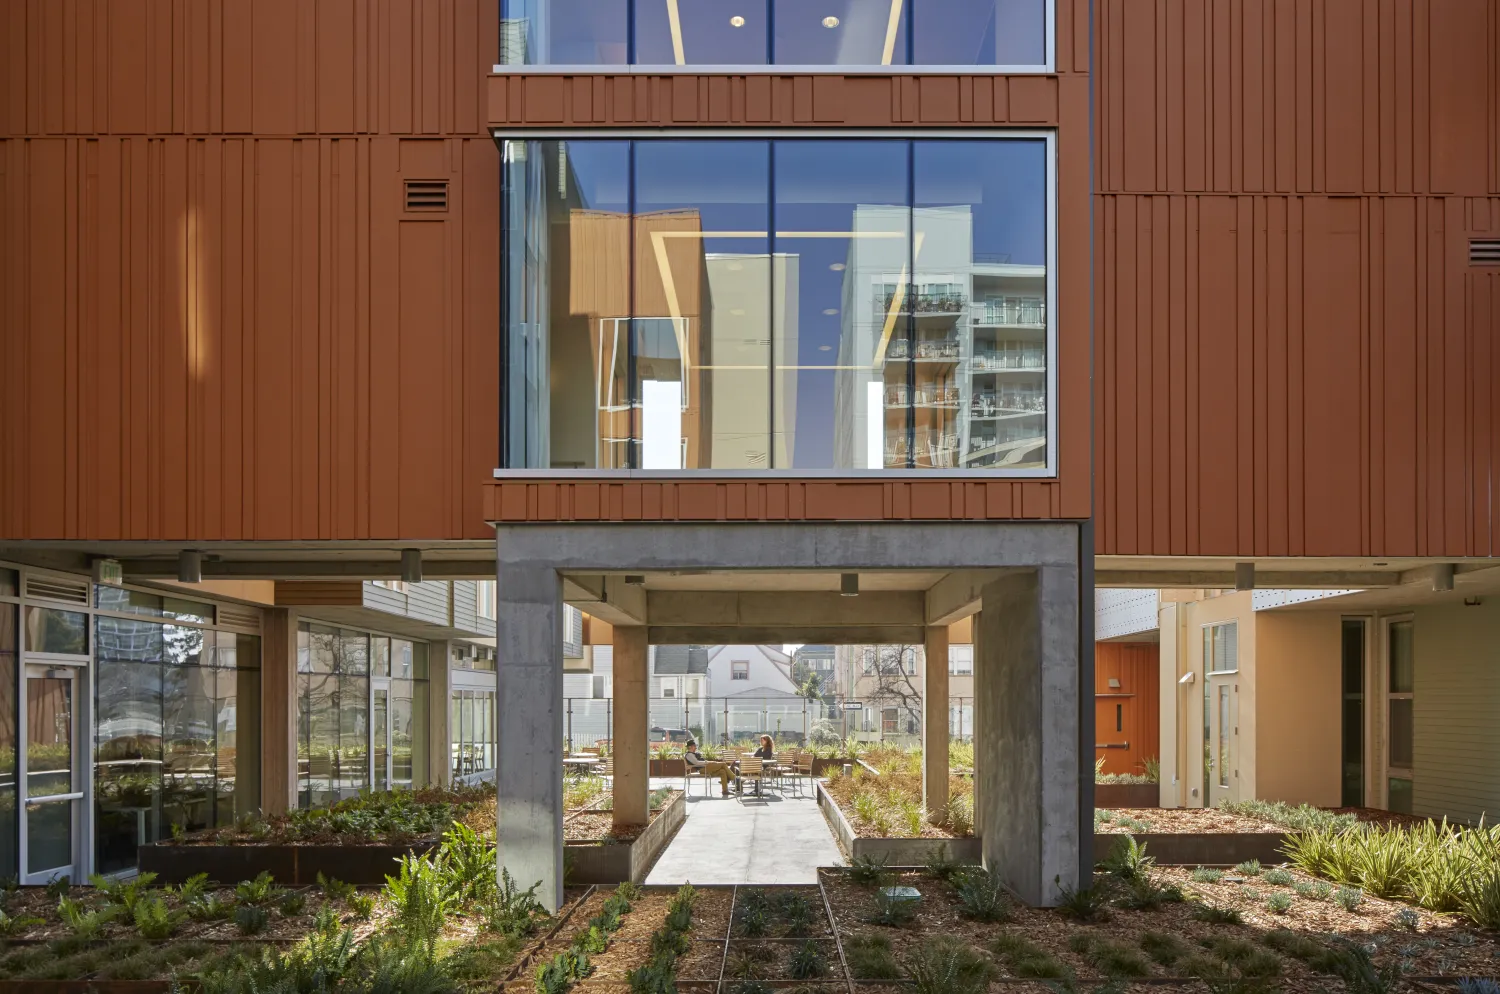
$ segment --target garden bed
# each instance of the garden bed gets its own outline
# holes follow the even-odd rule
[[[315,883],[319,874],[361,886],[380,886],[395,869],[398,861],[409,853],[423,856],[439,844],[436,836],[401,845],[369,844],[320,845],[296,844],[171,845],[166,843],[145,844],[138,848],[138,870],[157,874],[162,884],[178,884],[199,873],[207,873],[213,881],[231,881],[252,878],[265,871],[284,886],[303,886]]]
[[[666,791],[659,805],[653,806],[650,824],[644,828],[621,831],[613,829],[610,812],[579,812],[594,820],[565,823],[565,833],[575,830],[579,834],[565,834],[565,863],[569,884],[618,884],[626,881],[641,882],[658,855],[686,818],[686,795],[679,791]],[[590,838],[583,833],[587,828],[605,828],[608,834]]]
[[[980,839],[973,836],[964,838],[934,837],[885,838],[862,836],[856,831],[829,792],[819,783],[817,797],[820,808],[842,850],[850,860],[873,860],[885,865],[898,866],[921,866],[935,849],[946,850],[947,858],[966,864],[978,864],[982,858]]]
[[[1094,858],[1103,860],[1122,834],[1129,834],[1146,845],[1157,862],[1164,865],[1195,866],[1230,866],[1249,860],[1274,863],[1284,860],[1283,852],[1289,836],[1286,830],[1268,821],[1218,809],[1154,809],[1119,812],[1101,807],[1095,813]]]

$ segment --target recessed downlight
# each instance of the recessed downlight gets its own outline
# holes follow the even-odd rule
[[[829,316],[836,315],[838,312],[837,308],[825,308],[822,313]]]
[[[819,346],[819,351],[827,352],[832,350],[832,346],[828,345]]]
[[[825,28],[836,28],[840,22],[838,17],[830,15],[822,19],[822,23]]]
[[[844,263],[834,263],[829,266],[830,271],[841,272],[846,268]]]
[[[738,28],[743,27],[746,22],[744,16],[736,15],[730,18],[730,23],[733,27]]]

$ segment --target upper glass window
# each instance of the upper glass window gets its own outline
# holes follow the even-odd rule
[[[678,139],[506,142],[505,155],[505,464],[506,468],[786,470],[993,470],[1043,473],[1051,466],[1052,325],[1049,310],[1049,152],[1046,138],[978,139]]]
[[[501,62],[508,65],[787,66],[925,66],[986,67],[1037,70],[1049,65],[1048,26],[1052,0],[502,0]]]

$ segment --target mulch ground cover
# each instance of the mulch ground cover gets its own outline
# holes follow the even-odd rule
[[[1175,834],[1284,833],[1286,829],[1269,822],[1213,808],[1131,809],[1107,810],[1108,821],[1096,821],[1096,833],[1152,833]],[[1120,822],[1127,819],[1146,825],[1145,829]]]

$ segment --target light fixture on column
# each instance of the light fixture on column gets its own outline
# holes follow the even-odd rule
[[[843,573],[840,578],[840,592],[843,597],[855,597],[859,595],[859,575],[856,573]]]
[[[182,550],[178,557],[178,581],[185,583],[200,583],[202,579],[202,553],[194,550]]]
[[[1435,564],[1432,571],[1432,590],[1437,591],[1450,591],[1454,589],[1455,566],[1451,563]]]
[[[421,583],[423,578],[423,570],[421,549],[404,549],[401,553],[401,580],[406,583]]]
[[[1242,591],[1253,590],[1255,586],[1255,564],[1251,562],[1235,563],[1235,591]]]

